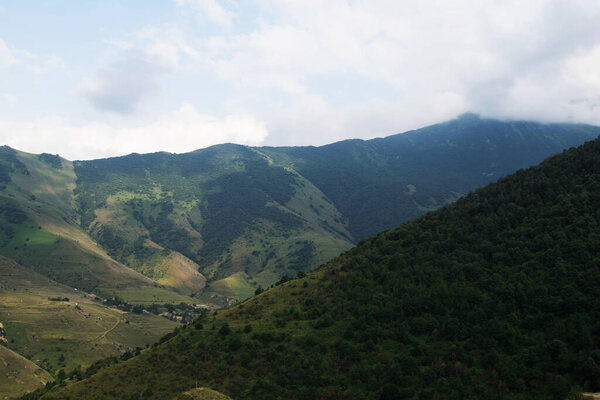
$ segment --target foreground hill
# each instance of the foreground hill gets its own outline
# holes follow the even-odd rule
[[[364,237],[394,226],[455,200],[467,192],[515,171],[538,163],[550,155],[599,136],[600,128],[584,125],[535,123],[484,119],[468,114],[449,122],[381,139],[344,141],[321,147],[257,148],[227,144],[184,154],[159,153],[74,162],[77,177],[76,198],[82,227],[107,250],[112,257],[162,284],[169,284],[183,294],[198,293],[208,279],[204,299],[215,301],[214,295],[245,299],[259,286],[269,286],[286,274],[294,277],[298,270],[310,269],[341,253]],[[173,254],[186,261],[178,273],[172,272]],[[198,284],[184,286],[196,276]]]
[[[271,398],[420,399],[564,399],[577,385],[592,392],[600,390],[600,252],[600,139],[550,158],[539,166],[519,172],[464,197],[453,204],[359,243],[357,247],[301,278],[283,284],[226,311],[213,314],[162,339],[158,345],[125,362],[109,367],[86,379],[46,394],[45,399],[122,399],[133,398],[172,399],[173,393],[204,385],[237,399]]]

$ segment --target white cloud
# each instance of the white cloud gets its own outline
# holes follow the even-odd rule
[[[224,7],[216,0],[175,0],[176,4],[183,6],[188,6],[192,8],[197,12],[198,12],[201,18],[206,19],[218,25],[226,27],[231,26],[235,15]]]
[[[130,114],[134,112],[137,106],[147,94],[157,89],[156,77],[166,71],[163,67],[155,63],[144,54],[133,51],[128,51],[123,58],[100,70],[93,76],[86,79],[79,85],[77,92],[87,100],[94,107],[100,110],[114,112],[120,114]]]
[[[403,102],[376,98],[354,103],[341,107],[334,107],[321,97],[316,95],[299,95],[294,105],[273,114],[266,124],[270,133],[269,140],[270,144],[279,145],[322,145],[350,138],[358,138],[367,139],[375,137],[381,137],[404,132],[408,130],[451,119],[468,110],[464,100],[461,96],[455,93],[447,92],[428,99],[426,106],[428,113],[421,113],[422,104],[407,104]]]
[[[234,109],[249,110],[269,131],[266,144],[320,144],[351,137],[367,138],[395,133],[453,117],[468,110],[492,117],[600,123],[600,30],[600,2],[593,0],[500,0],[405,0],[256,0],[249,2],[230,0],[176,0],[171,4],[183,7],[174,19],[165,18],[162,25],[150,26],[140,19],[141,30],[105,42],[116,47],[114,62],[88,75],[77,91],[95,108],[128,116],[124,118],[95,113],[84,115],[130,125],[157,109],[175,107],[183,101],[196,104],[205,114],[222,115]],[[0,66],[16,65],[28,58],[0,41]],[[104,124],[98,132],[114,132]],[[201,23],[186,17],[191,12]],[[235,140],[230,134],[223,140]]]
[[[592,76],[597,70],[595,60],[581,56],[600,44],[597,22],[600,18],[600,2],[580,0],[564,2],[555,0],[507,1],[483,0],[475,3],[469,0],[447,1],[443,0],[390,2],[381,0],[359,1],[333,0],[256,0],[262,18],[250,29],[213,34],[203,34],[193,37],[171,28],[163,33],[158,29],[147,35],[149,45],[179,66],[183,56],[189,57],[189,64],[209,69],[224,82],[231,84],[242,94],[248,91],[268,92],[275,90],[287,96],[326,96],[310,85],[312,79],[321,79],[327,87],[326,76],[344,75],[372,81],[373,85],[386,85],[397,94],[388,98],[387,103],[414,110],[418,115],[413,120],[423,120],[433,107],[455,111],[455,101],[440,101],[436,99],[460,98],[460,104],[482,114],[503,116],[515,111],[522,117],[558,120],[587,115],[585,121],[599,123],[599,117],[573,111],[587,103],[571,101],[576,90],[585,90],[585,97],[595,99],[600,92]],[[177,0],[177,4],[206,9],[213,7],[225,10],[215,1]],[[564,67],[575,56],[579,62],[578,73],[566,72]],[[354,104],[367,104],[368,100],[355,93]],[[550,107],[547,94],[549,82],[555,107]],[[301,104],[295,99],[283,109]],[[515,98],[518,94],[529,97]]]
[[[24,68],[35,73],[43,73],[55,68],[59,68],[63,65],[62,60],[58,57],[54,55],[42,56],[23,50],[10,48],[3,39],[0,38],[0,68]]]
[[[4,121],[0,120],[0,142],[20,150],[36,153],[46,152],[59,154],[70,159],[89,159],[128,154],[133,152],[144,153],[159,151],[178,152],[186,152],[216,144],[227,142],[255,145],[262,144],[268,134],[264,123],[248,113],[231,114],[221,117],[199,113],[191,104],[183,104],[178,110],[161,116],[151,124],[134,128],[115,128],[102,123],[92,123],[81,126],[73,125],[63,118],[55,116],[28,122]]]

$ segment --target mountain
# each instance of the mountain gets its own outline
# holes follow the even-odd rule
[[[550,158],[538,166],[520,171],[465,196],[450,205],[359,243],[356,247],[305,276],[281,284],[230,309],[211,314],[162,338],[155,346],[126,361],[44,394],[43,399],[92,399],[134,398],[167,399],[201,384],[237,399],[318,399],[564,399],[585,390],[596,391],[600,388],[600,193],[600,139]]]
[[[351,140],[320,147],[295,147],[262,149],[278,162],[293,168],[309,180],[327,196],[348,222],[348,229],[354,242],[417,217],[457,199],[458,197],[516,171],[539,163],[549,156],[597,137],[600,133],[599,127],[569,124],[545,124],[523,121],[504,121],[482,118],[475,114],[465,114],[453,120],[397,135],[365,141]]]
[[[457,199],[466,193],[516,170],[536,164],[552,154],[597,137],[600,132],[598,127],[568,124],[545,124],[517,121],[497,121],[468,114],[448,122],[382,139],[345,141],[321,147],[251,147],[227,144],[183,154],[159,153],[74,162],[76,178],[75,198],[82,228],[107,250],[110,256],[140,273],[185,295],[201,293],[199,297],[208,303],[231,298],[242,300],[253,294],[257,286],[268,287],[285,275],[295,276],[298,271],[315,267],[348,249],[362,238],[404,222]],[[186,266],[175,273],[171,271],[173,264]]]
[[[76,178],[72,163],[59,157],[46,154],[36,155],[20,152],[5,146],[0,148],[0,253],[41,274],[66,285],[107,298],[117,296],[131,302],[151,302],[140,298],[139,291],[157,302],[192,302],[189,297],[175,293],[147,277],[114,260],[80,227],[73,191],[76,187]]]

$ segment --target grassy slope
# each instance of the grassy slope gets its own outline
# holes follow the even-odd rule
[[[99,359],[153,343],[161,336],[173,329],[177,324],[166,319],[152,315],[140,315],[124,313],[119,310],[105,307],[92,296],[63,285],[42,276],[5,258],[0,258],[0,319],[3,323],[9,347],[47,370],[55,372],[60,369],[71,370],[78,365],[86,366]],[[51,301],[50,298],[68,298],[70,301]],[[65,358],[62,362],[61,355]]]
[[[13,208],[17,208],[26,213],[27,218],[21,221],[11,222],[4,219],[3,226],[9,225],[13,232],[12,237],[4,236],[4,241],[0,248],[0,253],[34,269],[38,272],[55,280],[86,291],[93,291],[102,296],[107,296],[117,293],[126,300],[134,302],[134,298],[128,298],[129,291],[123,289],[135,288],[149,291],[157,302],[166,303],[192,302],[190,298],[165,289],[151,280],[114,261],[109,255],[78,226],[78,216],[74,208],[73,191],[75,180],[72,163],[62,158],[60,167],[53,167],[36,155],[15,151],[16,159],[25,166],[26,171],[16,168],[10,174],[10,181],[5,183],[0,193],[0,202]]]
[[[171,399],[173,390],[183,391],[200,383],[237,398],[338,398],[563,399],[576,384],[594,392],[600,388],[599,293],[598,255],[600,216],[600,139],[470,194],[452,205],[364,241],[354,249],[302,278],[283,284],[230,309],[204,319],[171,335],[150,351],[44,397],[49,399],[86,398],[102,399],[135,397],[150,388],[152,399]]]
[[[89,230],[114,256],[145,275],[159,279],[162,284],[178,278],[168,276],[169,271],[161,267],[174,249],[198,264],[203,274],[211,283],[200,298],[244,298],[258,285],[269,286],[285,274],[295,275],[297,270],[316,266],[350,247],[350,238],[339,213],[316,187],[293,171],[276,166],[265,154],[242,146],[225,145],[182,155],[159,153],[77,163],[76,168],[79,178],[77,199]],[[146,236],[146,242],[139,242],[139,236]],[[301,252],[303,245],[312,247]],[[219,282],[233,275],[232,279]],[[240,284],[229,284],[234,280]]]
[[[45,371],[37,366],[37,365],[4,346],[0,346],[0,399],[17,397],[34,390],[42,386],[47,382],[52,380],[51,376]]]

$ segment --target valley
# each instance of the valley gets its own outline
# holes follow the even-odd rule
[[[213,329],[219,331],[224,323],[236,333],[225,342],[238,352],[238,333],[252,333],[250,344],[260,359],[272,359],[273,345],[282,350],[291,339],[294,359],[314,345],[323,350],[335,346],[341,333],[353,339],[348,321],[337,324],[335,314],[324,310],[339,308],[330,280],[346,277],[333,266],[357,250],[350,250],[364,238],[464,198],[471,191],[512,172],[536,164],[552,154],[599,136],[600,128],[583,125],[496,121],[468,114],[448,122],[381,139],[346,141],[320,147],[251,147],[227,144],[182,154],[158,153],[74,162],[49,154],[28,154],[6,147],[0,148],[0,317],[6,335],[7,357],[31,363],[20,377],[12,372],[13,391],[22,394],[52,380],[78,380],[117,362],[122,353],[139,361],[161,353],[144,347],[172,338],[185,338],[189,331],[210,342]],[[219,369],[214,378],[203,378],[209,387],[238,398],[266,395],[250,375],[247,381],[236,378],[237,386],[246,381],[247,391],[233,388]],[[183,324],[211,310],[236,306],[191,327]],[[160,375],[153,398],[166,398],[171,389],[161,392],[169,380]],[[183,390],[191,388],[186,374],[173,370],[172,378]],[[326,355],[322,363],[342,362],[338,355]],[[358,315],[364,311],[340,309],[340,315]],[[396,355],[396,343],[378,350]],[[323,384],[321,389],[337,393],[336,384]],[[369,383],[351,396],[374,390]],[[378,286],[358,290],[371,295],[379,290]],[[131,394],[145,391],[132,381]],[[312,364],[313,373],[320,374],[323,367]],[[396,304],[389,299],[375,308]],[[317,376],[305,376],[302,380],[314,380]],[[316,267],[316,272],[297,280]],[[108,391],[98,397],[115,395]]]
[[[184,392],[201,384],[237,399],[301,398],[388,399],[443,398],[561,399],[600,389],[598,329],[599,295],[598,257],[600,213],[600,138],[550,158],[538,166],[522,170],[467,195],[452,204],[359,242],[356,247],[300,278],[285,282],[229,309],[209,314],[163,337],[158,344],[128,360],[67,383],[65,387],[39,392],[33,398],[55,399],[80,398],[110,399],[144,396],[154,399],[172,399],[174,390]]]

